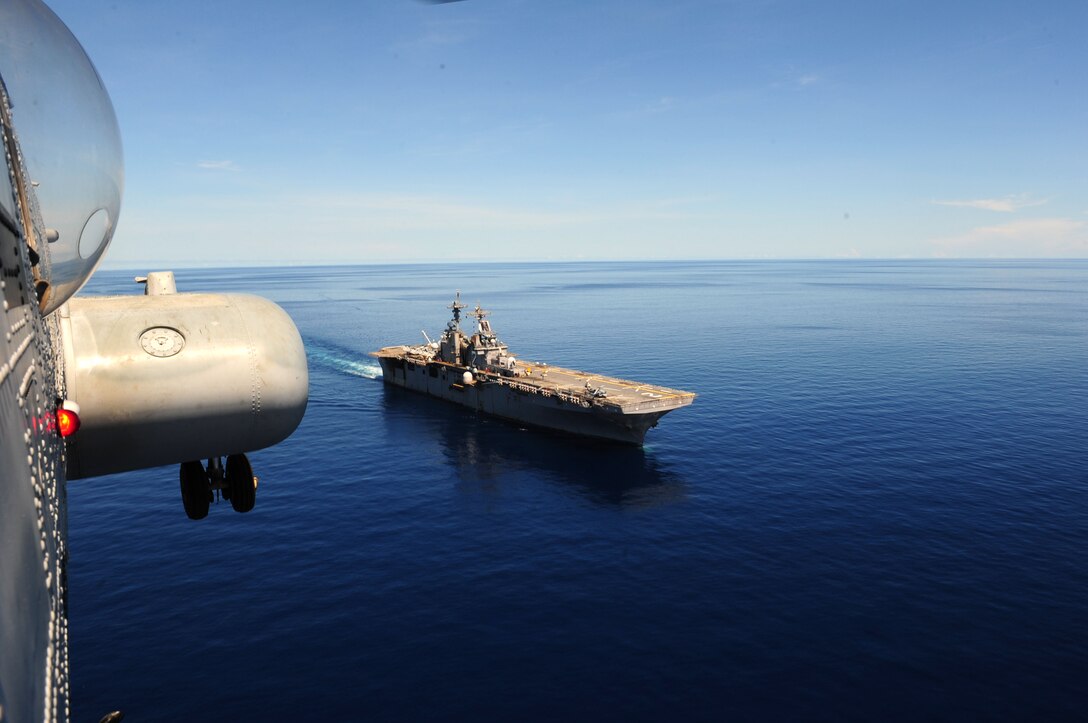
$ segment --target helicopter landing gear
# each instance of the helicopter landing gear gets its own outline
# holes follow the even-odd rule
[[[223,495],[229,499],[234,510],[240,513],[248,512],[254,507],[257,479],[253,474],[252,468],[247,458],[244,454],[228,456],[226,466],[226,485]]]
[[[212,495],[208,476],[202,464],[198,461],[191,461],[180,464],[180,483],[182,500],[186,514],[190,519],[198,520],[207,516]]]
[[[222,497],[230,502],[235,511],[242,513],[252,510],[255,504],[256,478],[245,454],[227,456],[225,468],[221,458],[213,457],[208,460],[206,468],[200,461],[191,461],[180,464],[180,477],[182,501],[187,515],[190,519],[199,520],[207,516],[210,503],[215,499],[215,491],[219,490]]]

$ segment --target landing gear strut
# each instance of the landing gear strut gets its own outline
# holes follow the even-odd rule
[[[198,520],[207,516],[210,503],[215,499],[214,491],[219,489],[223,498],[229,500],[234,510],[241,513],[248,512],[254,507],[257,482],[247,457],[243,453],[227,456],[225,468],[221,458],[213,457],[208,460],[206,468],[200,461],[191,461],[180,464],[180,481],[182,500],[187,516],[191,519]]]

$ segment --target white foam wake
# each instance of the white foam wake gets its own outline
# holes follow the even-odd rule
[[[383,375],[379,363],[367,360],[361,360],[344,356],[343,354],[334,352],[311,345],[306,349],[310,360],[315,366],[322,366],[347,375],[370,379],[379,379]]]

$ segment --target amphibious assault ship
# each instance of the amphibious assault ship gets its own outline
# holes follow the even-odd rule
[[[438,342],[431,341],[424,331],[425,344],[388,346],[370,354],[381,362],[384,382],[455,402],[491,415],[531,425],[585,436],[641,445],[648,430],[666,413],[692,403],[696,394],[651,384],[614,378],[517,359],[496,336],[487,317],[490,313],[477,305],[471,315],[477,319],[477,330],[468,338],[460,327],[462,309],[459,291],[449,308],[453,314]]]

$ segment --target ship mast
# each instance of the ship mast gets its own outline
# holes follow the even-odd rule
[[[450,326],[451,330],[459,330],[460,314],[461,310],[467,307],[467,305],[460,303],[460,291],[457,289],[455,300],[447,307],[453,311],[453,318]]]
[[[439,358],[444,361],[456,364],[462,364],[462,335],[459,324],[461,311],[467,306],[460,302],[460,291],[457,289],[455,300],[447,307],[453,311],[453,317],[447,324],[447,328],[443,335],[439,351]]]

